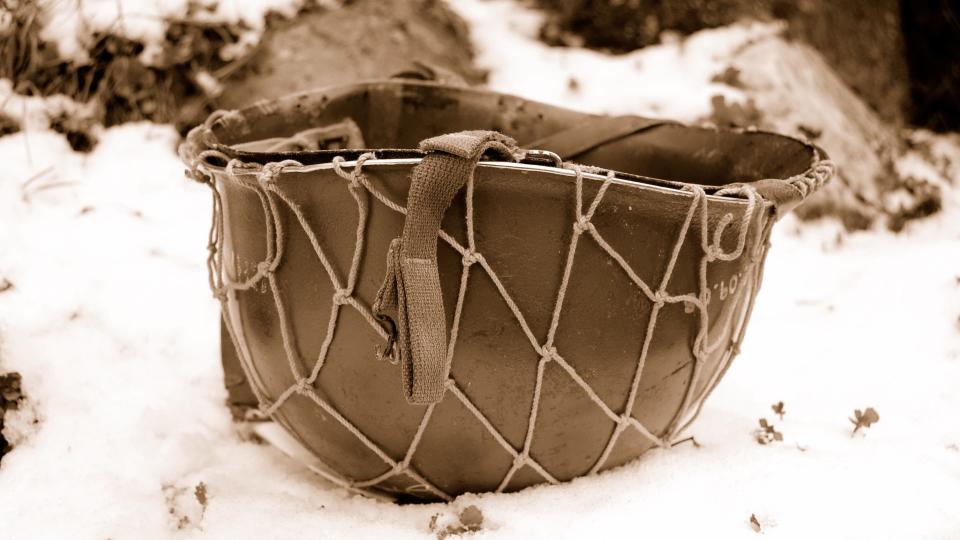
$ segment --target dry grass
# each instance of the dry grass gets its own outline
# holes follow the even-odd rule
[[[226,61],[219,56],[222,47],[236,43],[244,28],[240,25],[203,23],[189,20],[169,20],[166,39],[159,61],[146,65],[138,58],[144,47],[143,43],[111,34],[95,34],[87,45],[87,52],[92,62],[80,64],[60,58],[55,45],[41,40],[43,13],[37,2],[32,0],[0,0],[0,12],[8,13],[10,23],[0,30],[0,78],[11,79],[15,92],[25,95],[40,96],[63,94],[81,103],[95,102],[98,107],[98,121],[107,126],[141,120],[175,124],[182,130],[199,121],[210,112],[212,97],[210,80],[219,81],[238,73],[246,63],[247,57]]]

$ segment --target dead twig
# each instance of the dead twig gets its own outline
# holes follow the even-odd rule
[[[671,444],[671,448],[672,448],[684,443],[689,442],[696,448],[700,448],[701,447],[700,443],[696,440],[694,436],[690,436],[683,439],[677,440]]]
[[[848,418],[849,420],[854,426],[851,437],[855,435],[861,428],[868,428],[875,423],[879,421],[880,417],[876,410],[871,407],[867,407],[865,410],[855,409],[853,418]]]

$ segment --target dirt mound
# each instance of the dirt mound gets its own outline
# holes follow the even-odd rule
[[[257,53],[243,73],[225,83],[223,92],[216,101],[217,106],[223,108],[237,108],[256,100],[273,98],[318,87],[364,79],[387,77],[406,68],[414,61],[421,61],[457,73],[470,83],[480,82],[485,75],[473,66],[468,30],[464,22],[440,0],[359,0],[336,10],[308,12],[294,19],[281,21],[264,37]]]

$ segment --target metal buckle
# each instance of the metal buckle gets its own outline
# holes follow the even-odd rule
[[[545,165],[560,168],[563,162],[560,156],[553,152],[546,150],[530,149],[532,150],[526,150],[524,157],[520,162],[538,165]]]

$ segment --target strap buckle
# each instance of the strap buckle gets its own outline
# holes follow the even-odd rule
[[[519,162],[538,165],[550,166],[560,168],[563,162],[559,155],[551,151],[547,150],[532,149],[530,150],[526,150],[523,159]]]

